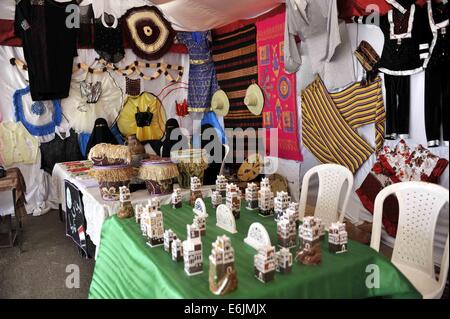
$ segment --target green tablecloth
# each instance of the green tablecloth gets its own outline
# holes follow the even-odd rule
[[[381,296],[391,298],[421,298],[421,296],[405,277],[385,258],[367,246],[351,241],[348,245],[349,250],[346,254],[334,255],[329,253],[326,238],[322,242],[322,263],[318,266],[307,266],[294,263],[292,273],[283,275],[277,272],[274,281],[266,284],[260,282],[254,277],[253,260],[256,251],[243,242],[251,223],[260,222],[265,226],[271,236],[272,244],[276,244],[276,225],[273,219],[260,217],[257,213],[242,209],[240,218],[237,222],[238,233],[233,235],[217,227],[215,213],[208,199],[206,203],[209,216],[207,222],[207,234],[202,238],[204,262],[204,273],[190,278],[184,271],[183,262],[175,263],[163,247],[149,248],[134,219],[121,220],[114,216],[105,221],[102,229],[101,242],[89,294],[90,298],[221,298],[214,295],[209,291],[208,276],[209,266],[208,257],[211,251],[211,244],[220,235],[226,234],[230,237],[235,250],[236,266],[238,277],[238,289],[225,297],[230,298],[365,298]],[[191,207],[184,203],[183,208],[176,210],[168,206],[162,207],[165,229],[172,228],[182,241],[186,239],[186,224],[191,223],[194,215]],[[369,289],[366,285],[367,276],[366,267],[373,264],[378,265],[380,273],[380,287]]]

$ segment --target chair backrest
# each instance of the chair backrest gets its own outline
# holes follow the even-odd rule
[[[352,172],[350,170],[343,166],[335,164],[323,164],[311,168],[305,175],[303,179],[300,200],[300,218],[302,221],[305,214],[306,205],[308,196],[309,182],[311,177],[315,174],[317,174],[319,179],[319,186],[314,215],[322,220],[326,229],[334,222],[343,221],[352,189],[354,180]],[[345,183],[347,181],[347,190],[343,202],[341,214],[339,216],[339,205],[342,189]]]
[[[422,182],[403,182],[388,186],[377,195],[375,202],[373,223],[371,245],[372,248],[378,251],[380,244],[383,207],[384,200],[389,196],[394,194],[397,198],[399,205],[399,218],[397,232],[391,261],[400,268],[402,265],[427,273],[435,280],[433,252],[434,235],[439,214],[443,207],[449,200],[449,191],[443,187],[433,184]],[[441,264],[441,269],[447,272],[443,267],[448,269],[448,261]],[[444,252],[443,262],[448,256],[448,252]],[[448,240],[447,238],[446,250],[448,250]]]

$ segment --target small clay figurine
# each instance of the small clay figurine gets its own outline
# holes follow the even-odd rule
[[[135,207],[135,215],[136,223],[139,224],[140,224],[141,218],[141,216],[144,211],[144,206],[141,204],[137,204]]]
[[[259,191],[258,186],[254,183],[248,183],[245,192],[246,208],[249,210],[256,210],[259,208],[258,205],[258,201]]]
[[[177,239],[177,235],[170,229],[164,231],[164,250],[169,253],[172,254],[172,245],[173,241]]]
[[[283,191],[279,192],[277,192],[277,196],[274,199],[274,206],[275,220],[277,221],[284,213],[289,206],[289,204],[291,199],[287,192]]]
[[[312,216],[304,217],[303,222],[299,227],[300,246],[296,256],[296,260],[306,265],[315,265],[320,264],[321,260],[321,250],[320,243],[321,233],[323,229],[322,221],[318,218]]]
[[[216,295],[224,295],[237,289],[237,284],[238,284],[236,271],[234,262],[235,262],[234,250],[231,244],[231,240],[226,236],[220,236],[212,245],[211,255],[209,257],[209,286],[212,293]]]
[[[153,248],[154,247],[159,246],[164,244],[164,232],[163,215],[159,208],[159,200],[157,201],[152,201],[146,206],[145,210],[148,212],[147,223],[146,227],[148,240],[147,245]]]
[[[219,192],[222,196],[223,197],[227,196],[226,195],[226,186],[228,182],[225,176],[221,175],[218,175],[216,181],[216,188],[215,190]]]
[[[172,207],[172,208],[177,209],[181,208],[182,206],[182,198],[181,189],[179,188],[177,188],[173,191],[171,199]]]
[[[130,191],[127,186],[123,186],[119,188],[120,194],[119,201],[120,199],[120,206],[119,210],[117,214],[118,218],[125,219],[130,218],[134,216],[134,211],[133,207],[131,203],[131,196]]]
[[[220,192],[218,191],[213,191],[212,194],[211,199],[214,210],[215,209],[220,205],[222,204],[223,198]]]
[[[184,268],[186,273],[191,276],[203,273],[203,264],[202,245],[200,231],[196,225],[187,225],[187,232],[188,238],[183,243],[183,252]]]
[[[292,271],[293,259],[292,253],[286,248],[282,248],[276,253],[277,257],[277,266],[276,268],[277,272],[284,274],[290,273]]]
[[[296,260],[301,263],[305,265],[317,265],[321,263],[321,250],[320,243],[316,243],[311,246],[308,242],[303,248],[299,249],[296,256]]]
[[[178,239],[173,240],[171,247],[172,260],[176,262],[179,262],[183,260],[183,249],[182,242],[181,240],[177,238]]]
[[[277,223],[277,230],[278,246],[286,248],[291,248],[296,246],[297,229],[296,222],[296,215],[292,212],[287,210],[279,219]]]
[[[259,214],[264,217],[271,216],[273,213],[273,204],[274,204],[273,200],[274,196],[270,186],[269,179],[267,178],[263,178],[260,185],[259,195],[258,202],[259,210]]]
[[[206,235],[206,222],[207,216],[203,214],[199,214],[194,217],[193,224],[194,225],[199,229],[201,237]]]
[[[254,269],[255,277],[262,282],[265,283],[272,281],[274,278],[276,267],[277,262],[276,257],[275,246],[266,246],[262,247],[258,250],[258,254],[254,256]]]
[[[348,239],[348,235],[345,227],[345,223],[335,222],[337,223],[332,223],[330,227],[329,228],[328,234],[329,246],[329,251],[336,254],[343,253],[347,251]]]
[[[233,183],[229,184],[227,184],[226,189],[226,206],[231,209],[232,212],[236,220],[240,218],[241,192],[237,185]]]
[[[197,198],[203,198],[203,195],[201,189],[201,182],[199,178],[194,176],[195,177],[191,177],[191,187],[190,202],[189,200],[190,206],[194,206]]]

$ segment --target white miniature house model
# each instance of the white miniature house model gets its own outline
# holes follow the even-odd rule
[[[273,198],[274,196],[270,186],[269,179],[267,178],[263,178],[260,185],[259,195],[258,202],[259,210],[259,214],[265,217],[273,214]]]
[[[299,236],[301,244],[301,247],[305,247],[307,244],[310,247],[319,242],[322,231],[323,230],[322,221],[318,218],[312,216],[304,217],[303,222],[299,227]]]
[[[201,237],[206,235],[206,222],[207,216],[204,214],[199,214],[194,216],[193,225],[194,225],[199,229]]]
[[[279,219],[277,223],[277,228],[278,246],[286,248],[291,248],[296,246],[297,229],[296,222],[296,216],[294,212],[287,210]]]
[[[229,237],[224,235],[217,237],[216,241],[212,243],[212,249],[211,254],[209,257],[210,267],[214,267],[213,271],[214,275],[215,281],[218,282],[227,274],[227,270],[229,267],[234,268],[235,256],[233,247],[231,245],[231,241]]]
[[[213,207],[216,208],[220,205],[221,205],[223,200],[223,196],[222,196],[221,192],[216,190],[217,191],[213,191],[212,194],[211,199]]]
[[[119,201],[122,203],[127,203],[131,202],[131,196],[129,188],[125,186],[121,186],[120,188],[119,186]]]
[[[203,266],[202,245],[200,231],[195,225],[187,225],[187,232],[188,238],[183,243],[183,252],[184,268],[186,273],[191,276],[203,273]]]
[[[182,261],[183,259],[183,245],[181,240],[177,238],[173,240],[171,247],[172,260],[178,262]]]
[[[249,210],[255,210],[259,208],[258,203],[259,194],[259,190],[258,186],[254,183],[248,183],[245,192],[246,208]]]
[[[232,212],[235,217],[235,219],[239,219],[240,217],[241,196],[241,192],[237,185],[233,183],[229,184],[227,184],[226,189],[226,206],[231,209]]]
[[[277,196],[274,199],[274,205],[275,219],[278,220],[284,213],[289,206],[290,201],[291,199],[287,192],[283,191],[279,192],[277,192]]]
[[[200,180],[198,177],[194,176],[195,177],[191,177],[191,191],[190,200],[189,202],[192,207],[195,203],[196,199],[201,198],[203,198],[201,187],[202,185]]]
[[[300,216],[299,203],[295,202],[291,202],[286,210],[286,212],[290,212],[289,213],[294,215],[295,217],[296,222],[298,222],[300,218]]]
[[[135,215],[136,223],[139,224],[140,224],[142,213],[143,215],[144,210],[144,206],[141,204],[137,204],[135,207]]]
[[[281,248],[276,254],[277,258],[277,265],[276,270],[281,273],[290,273],[292,269],[293,261],[293,256],[289,249],[285,248]]]
[[[348,235],[344,223],[336,222],[337,223],[332,223],[330,227],[329,228],[329,233],[328,237],[329,243],[329,248],[330,252],[335,253],[342,253],[347,251],[348,239]]]
[[[179,188],[177,188],[173,191],[171,199],[172,207],[175,209],[181,208],[182,206],[182,196],[181,189]]]
[[[274,278],[276,267],[277,262],[275,248],[274,246],[267,246],[259,248],[257,256],[255,254],[254,261],[254,270],[256,278],[262,282],[265,283],[272,281]]]
[[[158,246],[163,245],[164,241],[164,234],[163,215],[161,211],[159,210],[160,206],[160,201],[156,199],[151,199],[146,207],[148,213],[146,230],[147,232],[148,241],[147,243],[150,247],[154,247]]]
[[[173,241],[177,239],[177,235],[171,230],[173,229],[169,229],[164,232],[164,250],[167,252],[172,253],[172,245]]]
[[[219,192],[223,196],[221,197],[225,197],[226,193],[226,188],[228,181],[225,176],[221,175],[218,175],[216,181],[216,188],[215,190]]]

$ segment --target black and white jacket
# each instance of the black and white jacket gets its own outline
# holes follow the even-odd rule
[[[439,3],[435,1],[429,0],[427,2],[427,14],[431,32],[428,36],[427,40],[430,44],[430,52],[429,56],[425,61],[424,68],[431,68],[450,67],[450,39],[449,16],[449,1],[443,1]]]

